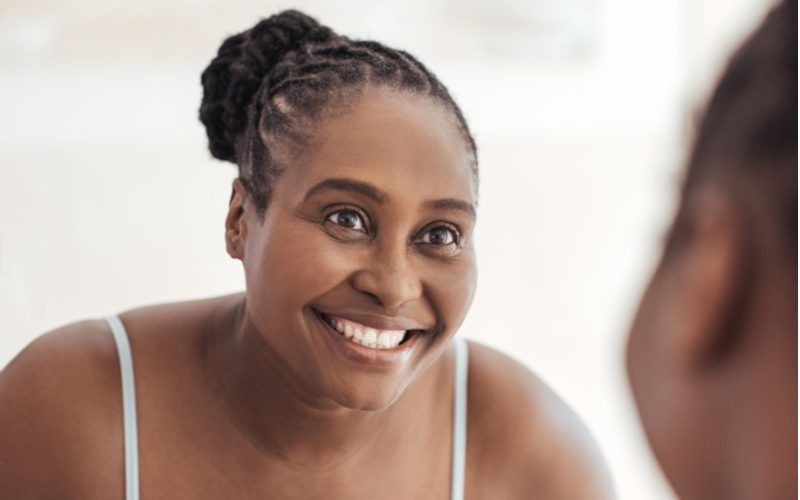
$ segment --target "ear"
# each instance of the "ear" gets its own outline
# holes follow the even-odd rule
[[[247,233],[247,225],[245,216],[248,197],[247,191],[240,179],[238,178],[233,181],[231,196],[229,203],[229,210],[225,222],[225,226],[226,248],[227,252],[232,258],[242,260],[244,256],[244,244]]]
[[[703,188],[692,194],[685,200],[665,260],[659,273],[663,288],[659,295],[668,302],[667,314],[673,314],[674,318],[664,318],[672,324],[668,337],[665,341],[673,354],[694,368],[705,368],[723,359],[736,343],[749,289],[751,271],[748,232],[749,228],[741,211],[730,196],[719,189]]]

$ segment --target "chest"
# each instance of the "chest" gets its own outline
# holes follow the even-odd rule
[[[451,458],[449,438],[427,443],[416,451],[407,446],[384,450],[380,453],[371,453],[361,459],[329,466],[293,467],[274,463],[270,460],[241,448],[225,452],[198,449],[196,444],[183,447],[175,446],[155,446],[139,454],[140,498],[203,499],[323,499],[327,500],[348,499],[449,499],[451,486]]]
[[[417,398],[413,401],[444,401],[418,407],[402,439],[376,430],[372,444],[355,455],[347,455],[348,442],[341,443],[342,450],[330,449],[329,443],[320,443],[319,452],[334,459],[315,460],[313,466],[289,463],[269,449],[259,448],[252,439],[237,432],[230,415],[221,409],[206,391],[189,382],[201,379],[187,370],[171,370],[171,377],[157,377],[158,370],[139,363],[137,374],[136,403],[138,416],[137,453],[133,458],[138,466],[139,497],[143,499],[171,498],[282,499],[367,499],[450,498],[453,460],[453,409],[448,398]],[[120,463],[108,469],[110,475],[117,476],[118,492],[124,492],[125,468],[120,455]],[[315,443],[310,443],[308,456],[313,456]]]

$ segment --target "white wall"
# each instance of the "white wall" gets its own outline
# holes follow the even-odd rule
[[[0,368],[37,334],[69,321],[108,314],[143,304],[222,294],[243,288],[240,268],[224,254],[222,226],[233,168],[210,159],[196,114],[200,96],[199,75],[223,38],[282,8],[298,6],[345,34],[375,38],[413,51],[449,85],[474,128],[481,152],[482,186],[478,241],[481,285],[463,334],[514,354],[553,385],[586,420],[608,458],[622,500],[673,499],[649,457],[632,408],[622,364],[624,337],[637,297],[657,256],[660,235],[672,209],[686,135],[686,116],[694,110],[731,46],[760,19],[766,0],[639,1],[631,0],[457,0],[382,2],[364,0],[277,2],[163,0],[159,2],[99,1],[74,2],[6,0],[0,7],[0,238]]]

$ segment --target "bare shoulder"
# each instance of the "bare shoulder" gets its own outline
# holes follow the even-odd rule
[[[99,318],[67,325],[38,337],[17,355],[0,373],[0,491],[12,498],[114,498],[120,494],[123,466],[123,429],[120,367],[116,344],[107,323]],[[120,317],[125,326],[136,368],[137,408],[148,410],[155,389],[174,390],[176,377],[193,380],[189,367],[199,364],[194,347],[201,343],[199,333],[241,302],[241,294],[204,300],[148,306],[122,313]]]
[[[472,498],[545,499],[581,500],[613,498],[611,482],[604,462],[589,431],[577,415],[537,376],[522,364],[495,350],[471,341],[469,350],[468,473],[467,495]]]
[[[55,491],[68,492],[83,491],[85,485],[74,484],[80,480],[102,482],[96,473],[83,474],[80,469],[93,463],[95,456],[101,462],[110,457],[97,457],[113,449],[114,435],[106,432],[115,426],[121,412],[119,400],[119,372],[115,344],[103,320],[91,320],[72,324],[40,336],[19,353],[0,373],[0,489],[14,498],[42,498]],[[92,484],[90,490],[102,489],[102,484]]]

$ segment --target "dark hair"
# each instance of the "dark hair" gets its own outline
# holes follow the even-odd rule
[[[751,190],[771,206],[771,217],[778,219],[791,251],[797,247],[797,74],[797,5],[795,1],[783,1],[768,14],[764,21],[732,57],[711,97],[700,122],[690,156],[684,187],[684,198],[699,185],[709,182],[729,181]]]
[[[211,154],[218,159],[237,163],[239,175],[260,210],[266,209],[274,182],[282,170],[276,156],[287,147],[304,143],[307,130],[321,114],[350,101],[369,84],[428,96],[451,111],[473,157],[473,174],[477,180],[477,157],[476,146],[462,113],[444,85],[421,63],[408,53],[371,41],[355,41],[339,35],[310,17],[295,10],[287,10],[263,20],[250,29],[226,39],[201,77],[204,92],[199,115],[206,128]]]

